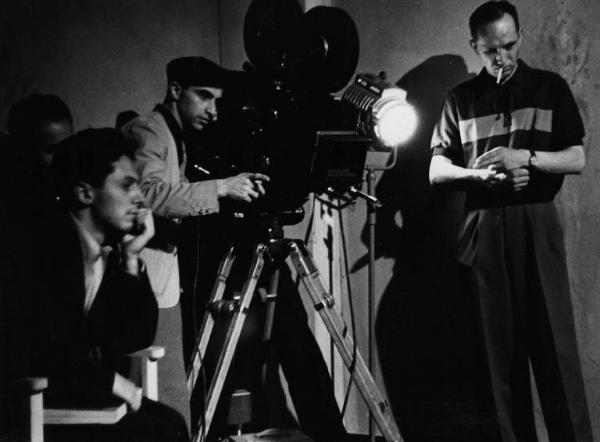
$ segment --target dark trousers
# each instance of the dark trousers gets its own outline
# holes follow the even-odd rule
[[[533,415],[529,368],[531,362],[550,439],[554,442],[593,442],[578,352],[561,229],[553,204],[545,203],[481,210],[477,215],[477,251],[466,269],[473,288],[482,332],[484,355],[488,365],[494,403],[503,442],[537,441]]]
[[[82,442],[167,442],[181,442],[190,441],[185,420],[179,413],[163,404],[143,398],[142,407],[136,412],[127,414],[115,425],[83,425],[45,426],[46,441],[53,442],[71,441]]]

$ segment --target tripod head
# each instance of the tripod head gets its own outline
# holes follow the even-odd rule
[[[305,214],[304,207],[299,207],[295,209],[254,213],[234,213],[233,218],[234,222],[232,228],[234,242],[239,244],[244,247],[249,245],[251,249],[257,244],[263,244],[267,247],[270,260],[273,261],[285,260],[288,252],[286,246],[287,241],[284,232],[284,226],[296,224],[302,220]]]
[[[254,243],[260,242],[267,243],[281,239],[284,237],[283,227],[287,225],[295,225],[303,219],[305,212],[303,207],[299,207],[294,209],[277,211],[271,211],[250,213],[234,212],[232,215],[235,238],[238,242],[245,243],[249,242]]]

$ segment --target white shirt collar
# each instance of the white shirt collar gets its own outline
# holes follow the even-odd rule
[[[103,247],[97,242],[89,231],[72,213],[71,216],[74,221],[82,249],[84,262],[91,264],[95,263],[100,257],[106,257],[112,249],[109,245]]]

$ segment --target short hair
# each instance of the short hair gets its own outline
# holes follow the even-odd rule
[[[140,115],[135,111],[131,110],[127,110],[125,111],[119,112],[116,117],[115,124],[115,128],[119,130],[126,124],[130,121],[138,117]]]
[[[471,15],[469,19],[469,26],[471,35],[474,41],[476,40],[481,27],[485,25],[501,18],[505,14],[509,14],[514,20],[517,31],[520,28],[518,14],[515,6],[509,2],[504,0],[500,1],[494,0],[490,0],[478,7]]]
[[[85,182],[96,188],[102,187],[107,176],[114,171],[114,163],[124,156],[134,160],[136,145],[134,141],[126,138],[118,131],[112,128],[101,128],[99,129],[86,129],[68,138],[57,145],[56,151],[52,164],[52,171],[56,186],[57,195],[63,203],[69,207],[73,207],[73,189],[79,182]]]
[[[66,121],[72,124],[72,116],[70,110],[66,105],[58,96],[54,95],[33,94],[12,106],[8,115],[8,127],[9,135],[18,140],[30,140],[43,124],[49,122],[57,122]]]

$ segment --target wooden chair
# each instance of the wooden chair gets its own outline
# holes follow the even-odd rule
[[[44,378],[24,378],[17,381],[15,386],[19,391],[18,397],[20,403],[16,405],[21,408],[18,414],[22,418],[19,424],[19,440],[27,442],[43,442],[44,438],[43,424],[69,425],[96,424],[115,424],[127,413],[127,407],[125,403],[112,407],[92,409],[66,409],[44,408],[43,403],[43,391],[48,387],[48,380]],[[166,350],[162,347],[154,346],[129,355],[132,359],[130,379],[142,388],[144,397],[154,400],[158,400],[158,383],[157,366],[158,360],[164,356]]]

